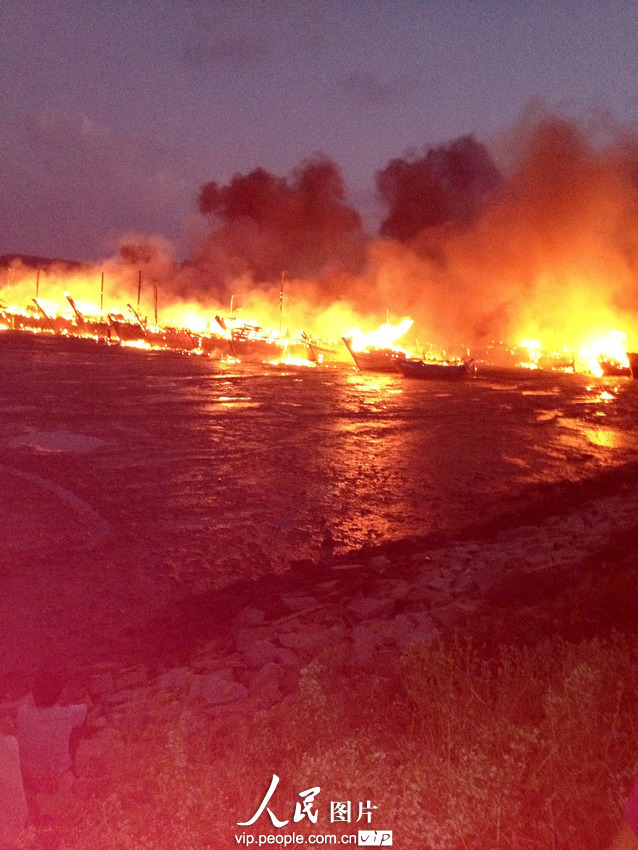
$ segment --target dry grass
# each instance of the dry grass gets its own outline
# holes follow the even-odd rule
[[[638,637],[631,631],[575,641],[534,631],[534,640],[492,646],[488,654],[477,640],[459,639],[432,647],[414,646],[381,676],[349,674],[338,657],[326,657],[305,670],[297,693],[269,712],[224,719],[208,718],[180,698],[156,695],[130,713],[107,744],[97,748],[93,759],[84,764],[76,787],[26,836],[25,847],[75,850],[112,848],[215,848],[235,847],[239,833],[350,833],[365,824],[329,824],[329,801],[352,801],[355,815],[358,801],[377,805],[370,827],[394,829],[394,846],[438,850],[522,850],[529,848],[604,848],[616,821],[638,756]],[[254,814],[275,772],[282,778],[270,804],[277,817],[291,821],[283,830],[274,830],[266,814],[252,827],[237,827]],[[315,802],[320,812],[318,824],[291,822],[299,792],[318,784],[322,789]]]

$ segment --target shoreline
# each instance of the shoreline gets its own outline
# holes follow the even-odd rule
[[[502,678],[513,705],[530,690],[529,669],[537,670],[541,707],[546,708],[549,683],[563,682],[567,701],[571,679],[586,671],[606,670],[612,657],[616,674],[632,668],[628,650],[636,634],[633,592],[638,575],[638,555],[635,550],[638,485],[631,476],[614,475],[590,487],[568,488],[558,513],[547,512],[558,492],[523,517],[513,511],[497,531],[486,526],[471,539],[411,538],[314,562],[298,562],[286,573],[237,582],[217,592],[186,595],[153,620],[129,633],[128,651],[69,667],[64,702],[86,701],[89,711],[86,732],[78,751],[74,783],[43,804],[73,811],[78,835],[85,836],[97,811],[100,831],[109,800],[125,801],[126,824],[121,826],[122,808],[117,808],[110,826],[116,830],[147,825],[134,801],[142,765],[166,780],[171,802],[188,788],[199,787],[207,800],[223,788],[219,769],[234,782],[237,811],[251,808],[245,794],[257,780],[256,761],[246,753],[252,745],[263,761],[262,746],[273,746],[269,764],[282,757],[277,736],[294,739],[305,754],[315,738],[308,716],[335,734],[337,755],[360,711],[375,717],[384,766],[403,764],[405,746],[425,743],[409,722],[411,684],[421,696],[415,707],[426,719],[455,717],[463,734],[454,738],[454,746],[466,746],[468,717],[476,719],[478,739],[496,743],[496,754],[517,744],[522,759],[543,778],[552,749],[538,751],[534,730],[504,701],[505,726],[498,714],[491,725],[476,707],[474,688],[489,667],[497,681],[502,648],[515,666]],[[616,755],[606,759],[599,769],[604,784],[624,795],[634,739],[629,716]],[[435,787],[442,804],[423,821],[446,824],[449,792],[445,776],[437,776],[436,745],[417,756],[428,792]],[[29,700],[26,687],[0,697],[0,732],[13,735],[18,707]],[[33,844],[57,834],[70,841],[71,824],[57,814],[33,818]],[[176,735],[194,742],[189,757],[197,768],[197,784],[189,786],[172,757],[171,743]],[[209,846],[210,829],[229,835],[237,820],[221,813],[218,805],[205,820],[203,846]],[[560,762],[547,785],[552,796],[559,787],[570,793],[574,765]],[[330,781],[330,755],[315,755],[322,783]],[[612,804],[601,816],[602,832],[619,816]],[[287,774],[303,769],[305,755],[298,764],[286,756]],[[397,836],[408,822],[392,809]],[[428,682],[429,663],[435,674],[442,660],[444,675]],[[576,781],[576,822],[584,785]],[[479,680],[467,682],[469,657]],[[529,748],[521,751],[522,732],[532,736]],[[567,702],[574,718],[583,704]],[[366,694],[375,707],[361,705],[360,694]],[[545,680],[545,657],[551,661],[551,676]],[[461,785],[472,777],[458,767]],[[346,777],[360,776],[351,764]],[[485,801],[482,783],[475,798]],[[498,806],[500,785],[492,788]],[[202,735],[210,742],[202,755]],[[452,671],[461,679],[446,682]],[[564,738],[571,747],[570,726]],[[488,746],[483,756],[496,757]],[[210,752],[219,755],[210,767]]]
[[[348,641],[356,625],[368,626],[380,611],[386,621],[406,616],[429,625],[423,634],[442,635],[458,620],[506,606],[524,606],[562,591],[606,561],[622,560],[630,549],[638,519],[638,463],[605,471],[592,479],[531,487],[519,495],[512,510],[498,518],[472,525],[454,537],[437,532],[423,537],[410,537],[336,555],[327,550],[320,561],[292,561],[288,571],[244,580],[201,593],[179,593],[167,586],[162,598],[150,598],[145,609],[144,581],[132,574],[129,601],[138,611],[127,610],[127,599],[101,596],[106,577],[101,567],[104,545],[77,548],[66,563],[66,577],[44,576],[39,587],[29,586],[29,577],[4,575],[13,579],[10,644],[0,669],[4,693],[16,698],[42,661],[42,650],[31,640],[38,625],[32,605],[58,586],[60,604],[49,612],[44,636],[52,662],[63,667],[74,683],[90,679],[94,669],[143,667],[153,672],[189,663],[205,645],[214,642],[232,652],[237,620],[245,609],[263,610],[263,620],[272,624],[287,618],[301,630],[343,624]],[[73,566],[84,565],[83,585],[62,589],[65,577],[73,586]],[[77,600],[76,612],[67,611],[64,590]],[[397,651],[397,645],[389,642],[384,651]],[[147,612],[147,620],[140,622],[139,610]],[[50,523],[60,519],[54,512],[48,515]],[[102,601],[102,611],[96,611],[95,599]],[[92,593],[94,598],[82,598],[83,592]],[[60,511],[71,509],[62,501]],[[407,636],[411,628],[402,621]],[[7,599],[3,619],[7,623]]]

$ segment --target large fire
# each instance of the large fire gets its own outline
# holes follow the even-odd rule
[[[602,119],[578,123],[534,106],[491,148],[470,136],[394,159],[377,174],[381,218],[376,236],[366,232],[358,212],[350,206],[338,166],[322,157],[304,162],[286,178],[258,169],[246,175],[235,175],[227,186],[206,183],[198,197],[201,227],[193,228],[190,254],[181,264],[163,237],[127,238],[115,256],[94,267],[45,261],[39,268],[12,255],[0,263],[0,323],[17,330],[90,336],[124,344],[148,345],[243,359],[251,354],[269,361],[300,356],[318,362],[351,361],[343,339],[353,352],[399,354],[412,350],[422,357],[455,362],[472,357],[478,366],[518,367],[626,375],[626,352],[638,352],[638,257],[635,216],[638,199],[638,134],[635,129]],[[389,313],[408,318],[396,325],[383,320]],[[65,290],[75,302],[60,297]]]
[[[0,291],[0,328],[25,332],[89,338],[109,343],[139,348],[162,349],[241,360],[304,366],[332,362],[353,363],[348,354],[371,352],[410,357],[414,351],[445,352],[445,347],[435,341],[404,346],[403,340],[415,321],[410,317],[393,324],[388,320],[365,332],[360,327],[372,324],[370,315],[353,328],[351,320],[357,317],[355,308],[341,300],[313,312],[311,297],[302,293],[296,303],[286,302],[287,313],[283,314],[283,301],[273,289],[269,299],[244,298],[247,307],[230,315],[218,304],[166,299],[158,311],[157,284],[143,288],[141,275],[136,282],[128,269],[128,281],[122,271],[112,274],[112,282],[102,274],[99,300],[96,296],[97,273],[38,273],[34,286],[34,269],[18,266],[7,276]],[[585,372],[597,375],[629,373],[625,333],[617,330],[588,334],[585,325],[568,336],[580,342],[556,346],[557,331],[552,332],[553,345],[547,346],[538,338],[529,337],[514,345],[495,342],[474,350],[470,341],[456,347],[482,364]],[[301,330],[284,327],[283,316],[308,322]],[[366,360],[352,357],[361,369]],[[238,315],[250,311],[251,319]],[[318,327],[323,338],[314,337]],[[437,359],[449,360],[444,352]],[[381,361],[371,358],[369,362],[378,365]],[[577,315],[571,318],[577,326]],[[459,360],[458,353],[450,362]]]

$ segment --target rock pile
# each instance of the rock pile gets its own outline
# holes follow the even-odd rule
[[[195,648],[188,640],[188,655],[177,664],[136,665],[123,669],[114,663],[95,668],[87,678],[89,694],[94,706],[88,717],[94,735],[82,744],[79,758],[90,758],[92,751],[106,746],[110,735],[156,695],[176,693],[199,715],[220,717],[269,709],[295,691],[306,667],[319,658],[346,670],[384,673],[413,642],[429,643],[453,628],[460,628],[477,612],[497,605],[535,600],[578,579],[585,566],[596,567],[607,553],[614,554],[621,542],[635,540],[637,489],[597,500],[568,515],[549,518],[539,524],[506,529],[487,539],[435,546],[405,545],[385,554],[365,553],[314,564],[301,564],[284,575],[255,582],[248,600],[246,593],[227,593],[222,601],[224,622],[212,639],[201,640]],[[0,704],[0,732],[11,734],[19,702]]]
[[[101,706],[107,722],[115,722],[135,700],[146,698],[150,690],[179,692],[205,713],[216,715],[267,709],[295,690],[301,671],[315,659],[328,657],[353,670],[382,670],[414,642],[429,643],[484,608],[513,601],[522,590],[528,598],[560,589],[579,576],[586,561],[606,550],[623,534],[629,538],[636,525],[637,492],[598,500],[569,515],[550,518],[537,525],[504,530],[490,540],[465,542],[403,554],[395,559],[383,554],[305,566],[268,583],[269,593],[259,586],[254,594],[263,604],[247,604],[234,610],[229,606],[224,634],[201,644],[186,662],[151,675],[145,667],[97,672],[90,681],[90,696]]]

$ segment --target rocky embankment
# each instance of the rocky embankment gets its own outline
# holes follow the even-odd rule
[[[638,489],[625,486],[624,494],[593,500],[568,514],[505,530],[487,539],[424,548],[417,540],[380,552],[359,553],[360,558],[332,558],[328,550],[321,563],[301,564],[285,575],[241,584],[194,611],[186,607],[176,611],[169,630],[174,634],[182,618],[183,647],[176,646],[172,657],[163,651],[154,662],[130,666],[104,664],[88,672],[86,685],[94,707],[89,716],[96,729],[106,730],[126,721],[131,709],[154,693],[176,692],[196,710],[215,717],[268,709],[295,691],[304,668],[318,658],[353,671],[382,671],[415,641],[429,643],[495,605],[536,601],[575,583],[587,567],[595,568],[606,556],[627,547],[634,538]],[[10,731],[10,718],[15,716],[17,702],[2,705],[4,731]]]

